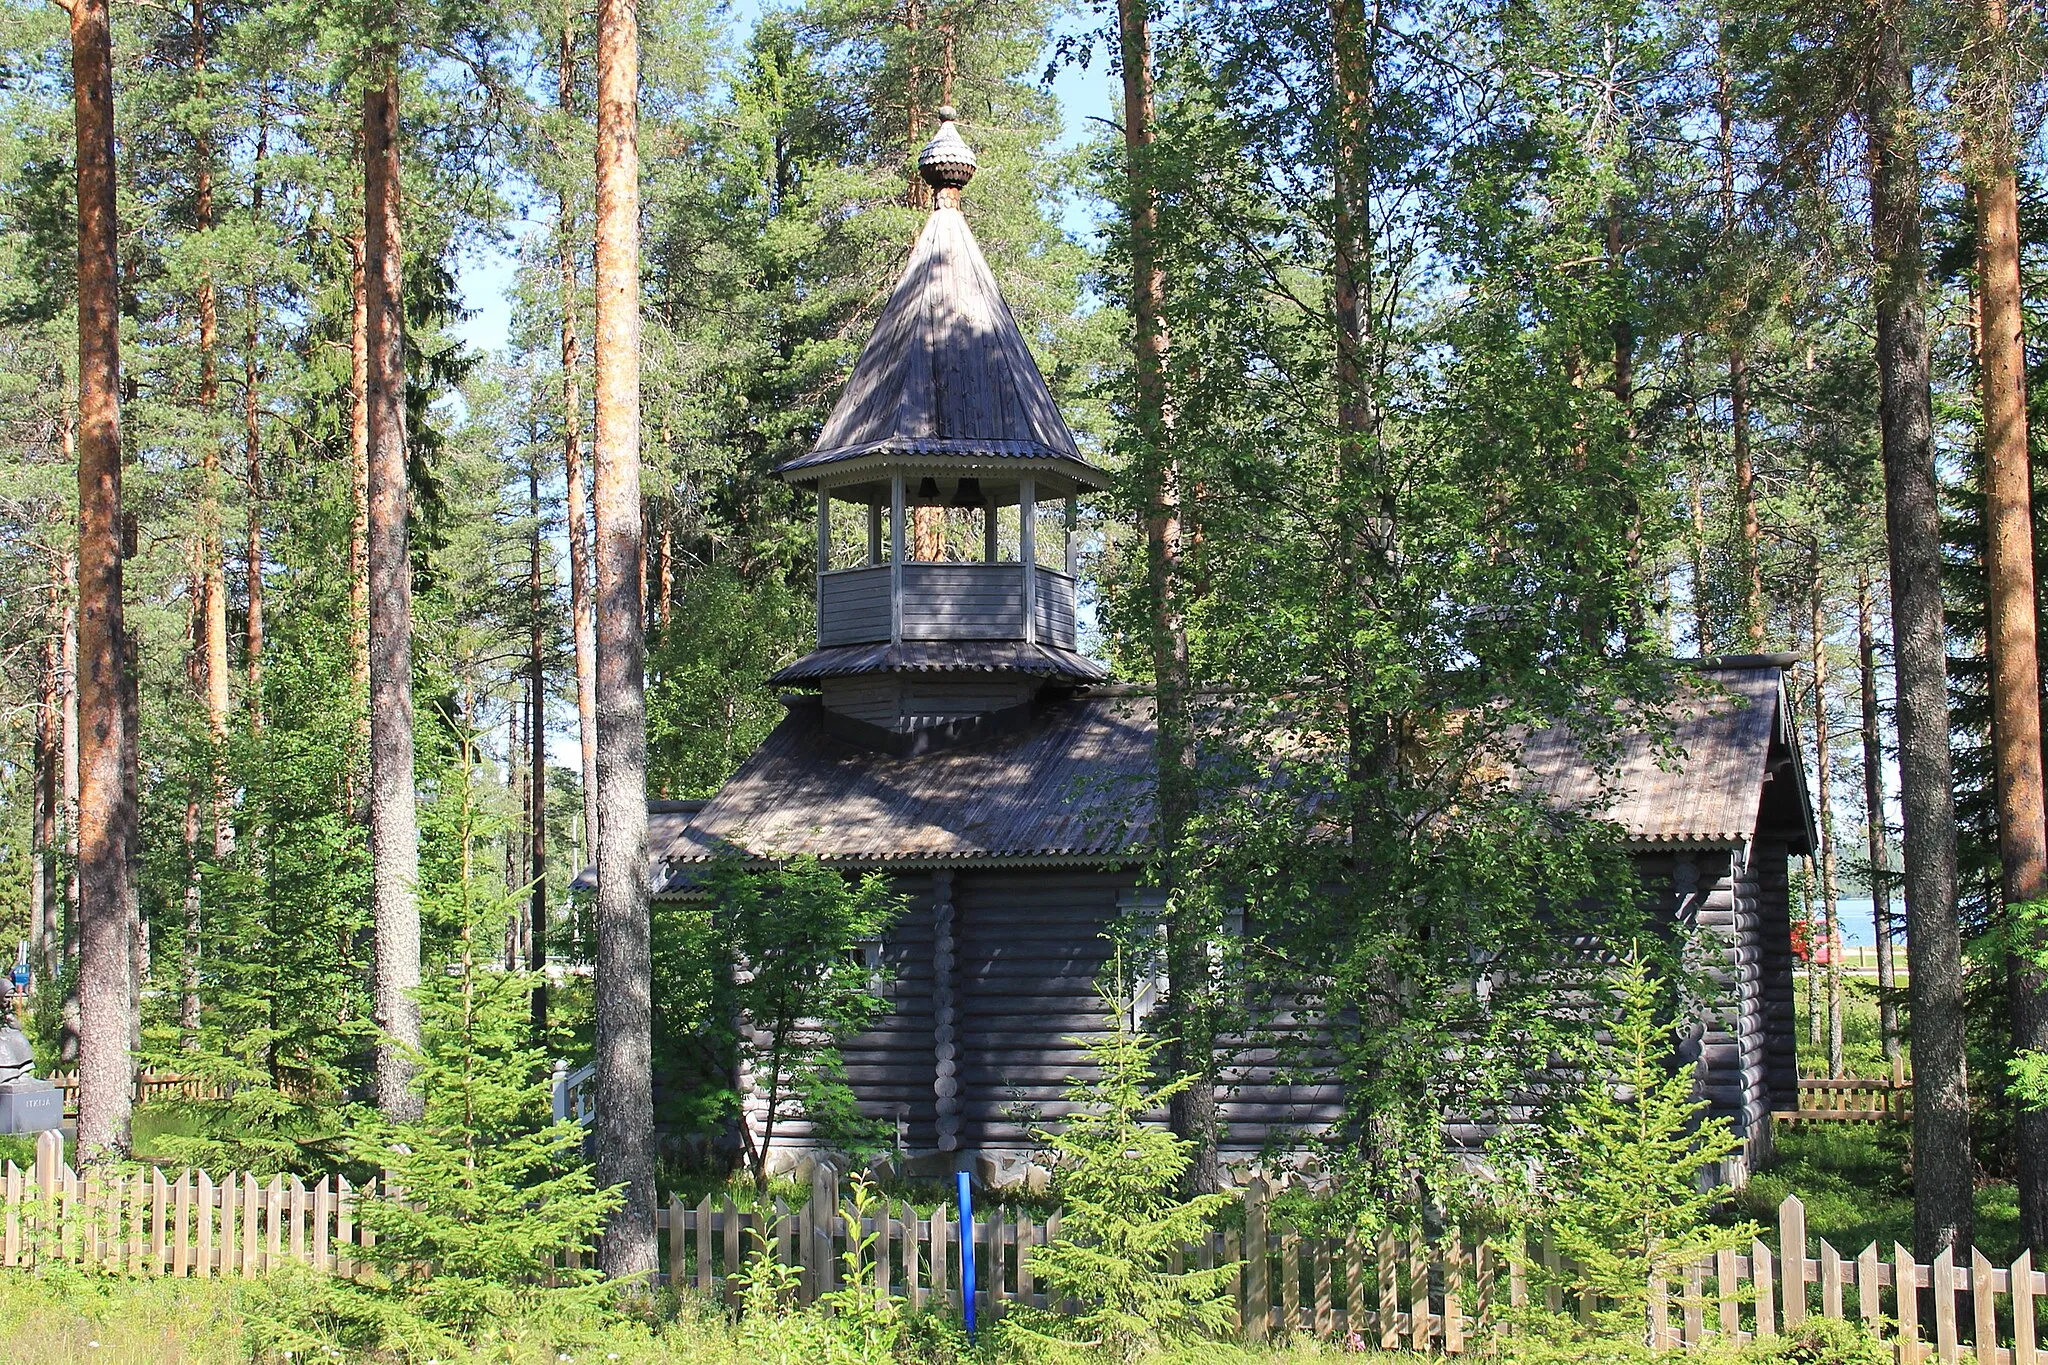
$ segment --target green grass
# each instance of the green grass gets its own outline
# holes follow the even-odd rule
[[[1876,978],[1844,974],[1843,982],[1844,1063],[1847,1074],[1864,1077],[1889,1076],[1892,1066],[1883,1056]],[[1796,1035],[1800,1072],[1809,1076],[1829,1074],[1826,1038],[1826,973],[1801,971],[1795,975]],[[1823,1037],[1817,1044],[1812,1037],[1809,1007],[1811,986],[1817,986]]]
[[[1853,1255],[1874,1241],[1888,1255],[1894,1242],[1913,1245],[1913,1199],[1906,1128],[1900,1124],[1817,1123],[1779,1129],[1777,1159],[1771,1167],[1755,1175],[1736,1201],[1738,1216],[1753,1218],[1770,1229],[1776,1228],[1779,1205],[1788,1194],[1797,1194],[1805,1205],[1808,1229],[1846,1255]],[[1976,1246],[1996,1263],[2007,1263],[2019,1252],[2017,1197],[2009,1183],[1985,1182],[1976,1191]]]

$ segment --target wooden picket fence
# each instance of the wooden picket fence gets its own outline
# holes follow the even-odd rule
[[[1541,1243],[1515,1255],[1452,1228],[1436,1236],[1317,1234],[1273,1223],[1267,1183],[1257,1179],[1244,1191],[1242,1218],[1180,1254],[1182,1267],[1236,1264],[1235,1290],[1244,1336],[1255,1341],[1307,1335],[1365,1347],[1448,1355],[1472,1354],[1536,1299],[1554,1311],[1594,1312],[1597,1303],[1567,1303],[1555,1283],[1558,1256]],[[2009,1267],[1993,1267],[1980,1253],[1918,1265],[1902,1246],[1845,1257],[1824,1240],[1808,1239],[1803,1206],[1795,1196],[1780,1206],[1775,1250],[1759,1239],[1745,1252],[1725,1251],[1652,1288],[1651,1319],[1658,1346],[1670,1350],[1777,1334],[1813,1317],[1862,1320],[1892,1344],[1899,1365],[1974,1359],[1978,1365],[2048,1365],[2040,1346],[2048,1280],[2025,1254]],[[0,1224],[0,1264],[17,1268],[56,1259],[134,1275],[255,1276],[291,1262],[352,1276],[375,1241],[358,1216],[376,1186],[245,1175],[77,1172],[64,1164],[58,1136],[44,1134],[30,1170],[6,1164]],[[865,1213],[845,1201],[833,1168],[819,1162],[805,1202],[742,1210],[728,1197],[657,1210],[663,1282],[732,1305],[740,1296],[741,1272],[759,1247],[800,1272],[797,1297],[807,1303],[843,1285],[850,1235],[866,1247],[853,1263],[874,1286],[930,1309],[960,1311],[963,1228],[945,1209],[926,1215],[905,1204],[871,1200]],[[963,1231],[974,1248],[976,1306],[985,1318],[1017,1303],[1057,1309],[1034,1278],[1031,1250],[1059,1237],[1060,1218],[995,1208]]]

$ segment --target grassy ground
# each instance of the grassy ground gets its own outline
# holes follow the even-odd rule
[[[1809,1232],[1824,1238],[1845,1255],[1854,1255],[1874,1240],[1887,1255],[1895,1241],[1911,1247],[1913,1239],[1912,1185],[1908,1174],[1908,1136],[1903,1124],[1831,1123],[1780,1129],[1777,1160],[1771,1168],[1756,1175],[1738,1200],[1741,1214],[1774,1229],[1778,1206],[1787,1194],[1798,1194],[1805,1206]],[[2010,1183],[1986,1182],[1976,1192],[1976,1245],[1996,1263],[2008,1263],[2019,1251],[2016,1195]]]

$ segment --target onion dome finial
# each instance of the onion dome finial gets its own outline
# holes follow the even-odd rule
[[[936,191],[954,191],[954,196],[973,179],[977,165],[974,153],[961,136],[956,125],[957,113],[951,105],[939,108],[940,127],[919,155],[918,167],[921,178]]]

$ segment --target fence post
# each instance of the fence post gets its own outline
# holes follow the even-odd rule
[[[1921,1358],[1923,1342],[1919,1330],[1919,1287],[1918,1266],[1912,1254],[1902,1245],[1895,1242],[1893,1254],[1896,1316],[1899,1333],[1899,1358],[1903,1365],[1915,1365]]]
[[[1939,1359],[1946,1365],[1959,1359],[1959,1348],[1955,1301],[1956,1287],[1952,1247],[1944,1247],[1935,1259],[1932,1269],[1936,1346]]]
[[[1779,1212],[1779,1251],[1782,1294],[1782,1319],[1787,1330],[1798,1327],[1806,1319],[1806,1228],[1803,1204],[1796,1195],[1788,1195],[1781,1204]]]
[[[1245,1334],[1248,1341],[1263,1342],[1268,1338],[1270,1298],[1267,1235],[1267,1206],[1268,1186],[1263,1177],[1254,1177],[1245,1190],[1245,1221],[1246,1299]]]
[[[2037,1365],[2035,1303],[2031,1249],[2024,1250],[2009,1270],[2013,1307],[2014,1337],[2013,1356],[2014,1365]]]

